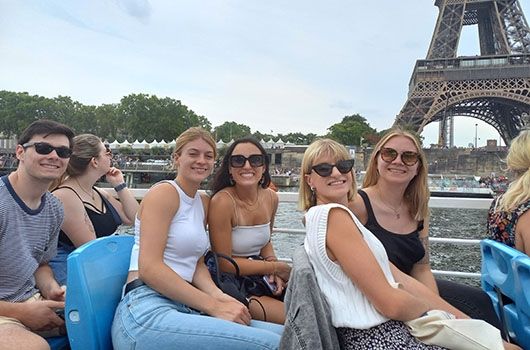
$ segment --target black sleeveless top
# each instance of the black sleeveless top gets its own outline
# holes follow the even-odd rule
[[[397,234],[389,231],[380,226],[375,217],[368,195],[362,190],[358,190],[359,195],[361,196],[364,202],[368,216],[368,221],[363,225],[372,232],[382,243],[387,253],[389,260],[399,269],[406,274],[410,274],[414,264],[421,260],[425,254],[425,250],[419,238],[419,232],[424,229],[423,220],[419,222],[416,230],[408,234]]]
[[[117,211],[107,199],[94,187],[93,188],[101,199],[106,212],[104,212],[97,208],[90,203],[82,201],[81,197],[79,195],[73,188],[67,186],[63,186],[56,189],[63,188],[69,189],[74,192],[84,205],[88,216],[94,228],[95,232],[97,238],[107,236],[113,234],[122,223],[121,219]],[[59,236],[59,242],[68,246],[74,246],[72,242],[65,233],[61,229]]]

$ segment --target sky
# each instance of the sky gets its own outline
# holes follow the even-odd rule
[[[84,104],[96,105],[119,102],[122,97],[134,93],[152,94],[179,100],[195,112],[206,117],[215,127],[229,120],[248,125],[252,132],[283,134],[294,132],[325,134],[330,126],[341,121],[344,116],[359,113],[377,130],[389,128],[406,101],[409,80],[416,60],[426,56],[438,14],[433,0],[321,0],[305,1],[205,0],[197,1],[159,0],[0,0],[0,90],[23,92],[47,97],[68,96]],[[487,139],[499,139],[498,133],[491,126],[470,117],[457,117],[455,121],[455,145],[466,146],[476,141],[479,146],[485,144]],[[465,27],[459,46],[458,55],[479,55],[477,27]],[[437,141],[438,123],[430,123],[422,134],[426,145]],[[530,17],[530,0],[519,0],[528,21]]]

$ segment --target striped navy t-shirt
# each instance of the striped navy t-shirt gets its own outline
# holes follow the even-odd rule
[[[17,302],[22,301],[34,295],[37,291],[35,284],[34,274],[39,265],[47,262],[56,255],[58,235],[64,218],[64,210],[61,202],[47,191],[42,197],[40,207],[33,210],[28,207],[15,192],[7,177],[7,176],[0,177],[0,301]]]

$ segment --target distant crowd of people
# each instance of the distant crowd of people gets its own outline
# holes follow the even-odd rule
[[[305,151],[300,169],[290,171],[300,175],[299,206],[305,213],[306,236],[291,265],[279,260],[271,239],[279,198],[271,186],[271,165],[264,147],[252,137],[234,140],[214,171],[217,155],[216,144],[210,133],[195,126],[178,135],[171,162],[177,176],[154,184],[138,205],[114,161],[113,151],[94,134],[75,135],[70,127],[48,120],[36,120],[20,136],[14,153],[19,165],[15,171],[0,178],[0,349],[50,349],[45,338],[65,333],[64,320],[59,315],[68,292],[66,257],[85,242],[113,234],[121,224],[134,226],[134,239],[126,282],[111,328],[114,349],[381,349],[452,349],[451,337],[421,337],[438,322],[451,320],[454,330],[466,334],[467,343],[491,349],[520,349],[502,340],[499,319],[484,291],[434,277],[430,266],[428,164],[417,138],[400,128],[391,129],[375,146],[360,191],[355,181],[354,160],[344,146],[330,139],[317,139]],[[530,131],[524,130],[513,142],[506,162],[516,177],[505,193],[493,201],[488,220],[488,231],[491,237],[528,253],[530,209]],[[112,186],[117,197],[94,184],[103,176]],[[199,191],[202,182],[213,173],[209,194]]]

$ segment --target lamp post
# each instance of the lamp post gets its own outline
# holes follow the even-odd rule
[[[476,122],[475,127],[475,149],[477,149],[477,141],[478,137],[477,139],[478,133],[478,125]]]

